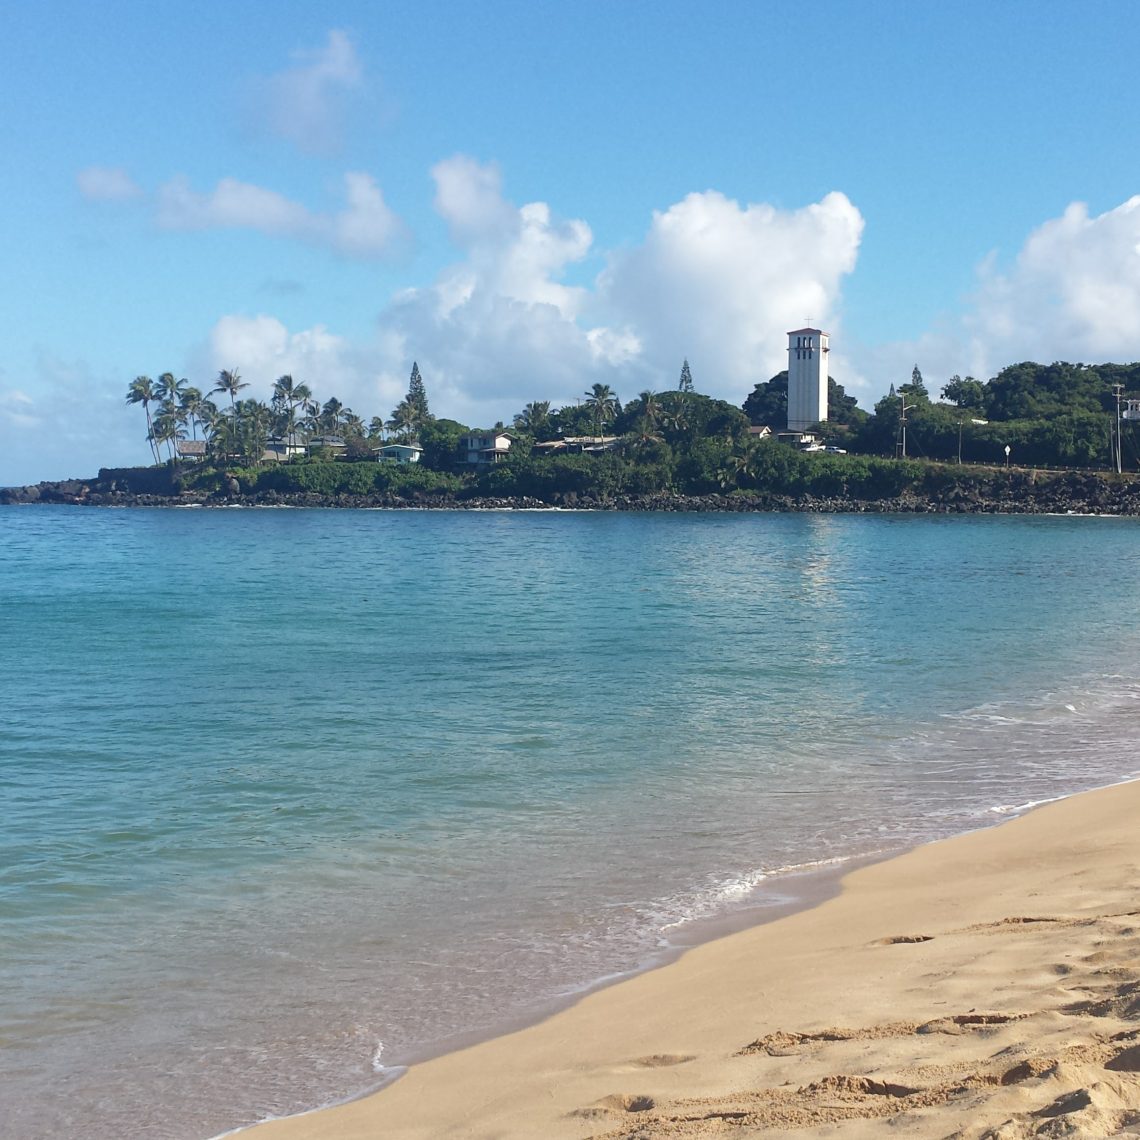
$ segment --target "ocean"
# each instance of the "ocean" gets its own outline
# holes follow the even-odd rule
[[[1140,521],[1097,518],[200,509],[125,510],[30,506],[0,509],[0,1135],[32,1140],[63,1137],[204,1140],[241,1125],[343,1099],[395,1077],[405,1063],[534,1018],[599,983],[656,963],[723,926],[752,922],[819,891],[819,873],[996,822],[1035,803],[1136,776],[1140,715],[1140,632],[1131,607],[1140,575]]]

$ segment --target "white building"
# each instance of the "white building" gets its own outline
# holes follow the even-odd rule
[[[402,444],[398,443],[391,443],[372,449],[379,462],[391,462],[403,464],[420,462],[424,449],[417,443]]]
[[[829,335],[819,329],[805,328],[789,332],[788,397],[788,431],[803,432],[816,423],[826,421],[828,417],[828,371]]]
[[[480,432],[473,432],[459,440],[459,450],[465,462],[473,466],[486,466],[503,461],[509,452],[514,436],[503,430],[492,430]]]

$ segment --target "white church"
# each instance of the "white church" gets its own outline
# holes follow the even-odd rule
[[[829,334],[814,328],[803,328],[787,333],[789,340],[787,427],[789,432],[804,432],[817,423],[828,419],[828,372]]]

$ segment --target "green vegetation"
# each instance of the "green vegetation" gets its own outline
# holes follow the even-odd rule
[[[531,401],[513,418],[511,450],[488,463],[470,464],[459,443],[472,430],[457,421],[432,417],[423,376],[414,362],[407,393],[387,419],[376,415],[367,423],[333,396],[321,404],[308,386],[285,374],[274,383],[270,403],[238,397],[247,386],[236,369],[222,371],[208,395],[168,372],[130,381],[126,402],[142,406],[156,469],[164,469],[171,488],[215,494],[428,498],[525,497],[549,502],[655,495],[737,495],[881,500],[968,486],[999,491],[1008,453],[1014,466],[1108,468],[1119,400],[1140,389],[1140,365],[1020,364],[1008,366],[987,382],[955,375],[942,386],[940,402],[932,399],[919,367],[868,414],[829,376],[829,420],[817,429],[830,452],[806,452],[788,443],[756,438],[750,424],[781,431],[786,421],[787,371],[757,385],[741,408],[696,392],[687,359],[676,387],[658,393],[648,388],[623,404],[609,385],[595,384],[573,405],[553,409],[549,401]],[[419,443],[419,463],[377,463],[374,451],[391,440]],[[1140,452],[1131,421],[1122,420],[1121,446],[1125,467],[1136,468]],[[200,439],[198,462],[176,463],[183,441]],[[903,456],[901,412],[906,407],[906,448]],[[214,395],[227,396],[229,407],[214,405]]]

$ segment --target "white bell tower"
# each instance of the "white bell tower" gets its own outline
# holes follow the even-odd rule
[[[788,333],[789,340],[788,387],[788,431],[805,431],[818,422],[826,421],[828,417],[828,372],[829,334],[814,328],[803,328]]]

